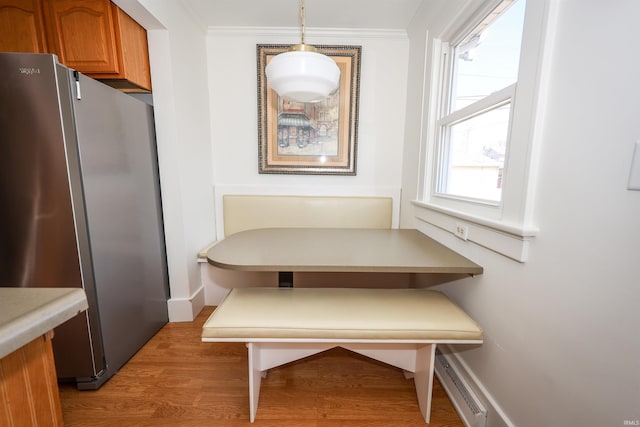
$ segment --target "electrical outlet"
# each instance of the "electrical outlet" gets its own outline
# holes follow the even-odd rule
[[[466,241],[468,238],[468,226],[464,224],[460,223],[456,223],[455,225],[454,234],[459,238]]]

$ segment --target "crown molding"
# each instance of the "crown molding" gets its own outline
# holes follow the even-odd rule
[[[305,30],[305,37],[314,39],[347,37],[351,39],[356,38],[374,38],[406,40],[408,37],[406,30],[388,29],[377,29],[331,28],[312,28],[307,27]],[[300,37],[300,28],[296,27],[262,27],[240,26],[209,26],[207,30],[207,34],[213,36],[243,36],[284,37],[291,38],[295,40]]]

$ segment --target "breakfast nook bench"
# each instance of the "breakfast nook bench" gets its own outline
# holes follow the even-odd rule
[[[250,421],[254,422],[257,411],[261,380],[269,369],[336,347],[341,347],[402,369],[408,378],[414,378],[420,411],[427,422],[430,418],[436,344],[482,344],[484,334],[478,324],[441,292],[423,289],[312,288],[233,288],[205,323],[202,330],[202,342],[246,342],[248,349]]]

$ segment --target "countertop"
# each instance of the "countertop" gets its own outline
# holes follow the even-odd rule
[[[25,345],[88,308],[88,303],[83,289],[77,288],[0,288],[0,359]]]

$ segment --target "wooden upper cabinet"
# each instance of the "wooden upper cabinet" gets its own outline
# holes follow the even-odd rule
[[[48,48],[41,4],[40,0],[0,0],[0,52],[19,52],[42,53],[48,52]]]
[[[50,51],[57,54],[62,63],[91,77],[124,91],[137,92],[148,92],[151,87],[146,30],[115,5],[108,0],[43,0],[44,12]]]
[[[116,49],[112,8],[109,0],[45,0],[45,9],[53,52],[57,54],[61,62],[68,66],[84,73],[119,73],[119,64]]]
[[[120,9],[114,6],[116,12],[115,18],[116,34],[119,34],[118,42],[121,61],[122,75],[127,81],[132,82],[142,88],[151,90],[150,67],[148,49],[147,34],[146,30],[128,15]]]
[[[0,0],[0,52],[55,53],[63,64],[121,90],[128,92],[147,92],[151,90],[150,70],[146,30],[119,8],[108,0]]]

